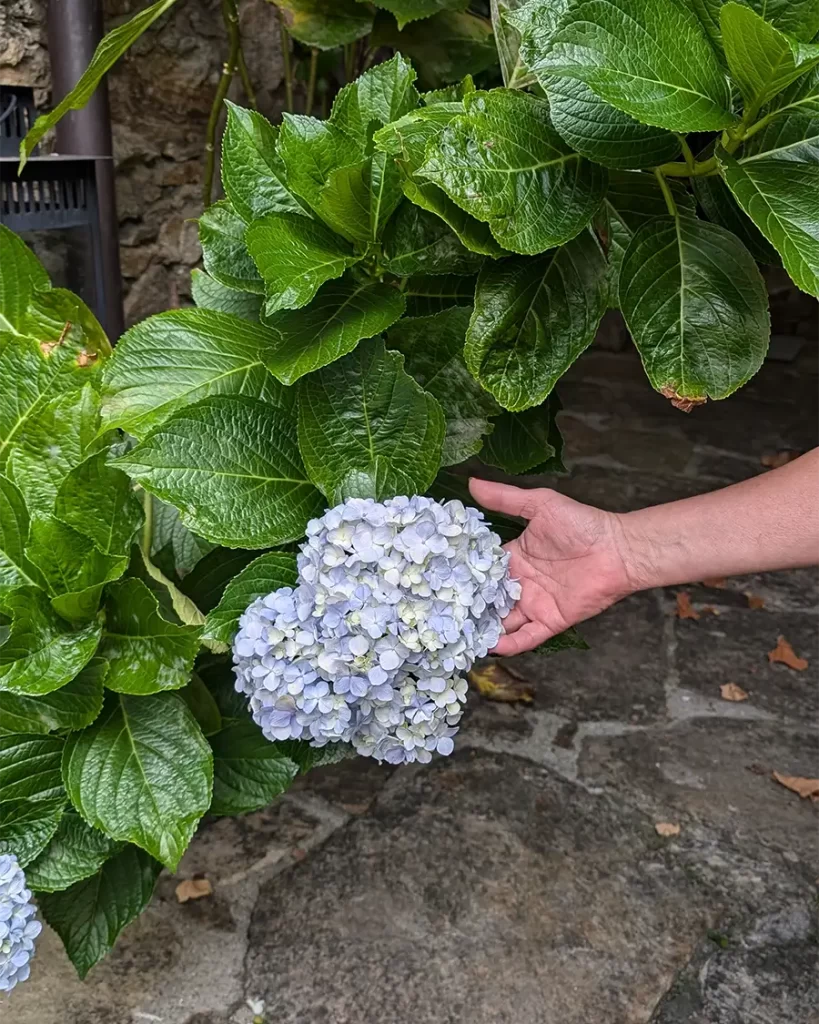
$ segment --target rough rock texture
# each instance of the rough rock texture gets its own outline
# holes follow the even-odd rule
[[[0,1007],[0,1019],[20,1024],[252,1024],[590,1024],[800,1024],[819,1019],[815,901],[818,806],[777,785],[770,772],[815,777],[819,753],[816,721],[818,573],[804,570],[688,587],[700,620],[677,619],[674,589],[633,596],[582,627],[593,650],[543,658],[526,654],[506,663],[533,685],[532,706],[490,703],[473,694],[455,757],[393,770],[361,759],[315,771],[263,813],[205,824],[183,860],[178,876],[208,875],[214,896],[179,906],[173,894],[177,880],[164,874],[147,915],[126,930],[112,956],[80,984],[52,933],[45,931],[31,979]],[[566,491],[612,508],[628,508],[708,489],[763,470],[760,453],[817,444],[816,350],[790,365],[768,363],[756,381],[729,401],[682,415],[649,390],[634,355],[593,350],[582,357],[563,389],[571,414],[563,417],[572,474],[558,484]],[[782,632],[811,663],[804,673],[769,664],[766,655]],[[720,699],[720,684],[738,682],[751,696],[740,704]],[[679,825],[679,835],[662,839],[654,826],[662,822]],[[745,592],[764,598],[763,609],[750,610]]]
[[[227,49],[218,0],[182,0],[160,19],[113,69],[109,76],[122,258],[127,325],[155,312],[189,302],[191,269],[201,257],[195,220],[202,211],[201,188],[207,119]],[[0,6],[0,82],[36,87],[38,105],[44,110],[49,104],[49,72],[45,25],[46,0],[5,0]],[[278,113],[276,91],[282,76],[276,11],[264,0],[246,0],[241,5],[241,25],[247,62],[261,111],[271,117]],[[146,5],[142,0],[105,0],[106,25],[109,30]],[[237,80],[230,95],[238,102],[245,102]],[[218,196],[218,172],[214,197]]]

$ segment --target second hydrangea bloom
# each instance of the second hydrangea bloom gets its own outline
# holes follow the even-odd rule
[[[41,932],[42,926],[34,916],[36,911],[31,892],[27,889],[25,876],[14,855],[0,855],[0,993],[11,991],[16,985],[29,977],[30,969],[29,963],[34,951],[34,941]]]
[[[318,747],[334,741],[351,742],[359,753],[395,763],[430,759],[433,753],[450,754],[466,697],[466,682],[460,675],[498,642],[502,620],[519,596],[519,584],[508,577],[508,556],[478,511],[457,501],[442,503],[420,496],[394,498],[380,504],[372,499],[350,499],[310,523],[298,560],[299,584],[258,599],[244,613],[234,645],[238,689],[248,694],[254,717],[270,740],[305,738]]]

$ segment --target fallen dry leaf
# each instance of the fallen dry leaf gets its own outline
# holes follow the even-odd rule
[[[214,892],[210,881],[205,877],[195,877],[190,879],[186,879],[180,882],[176,887],[175,892],[179,904],[209,896]]]
[[[788,667],[797,671],[803,671],[808,668],[809,663],[807,659],[797,656],[792,646],[781,634],[778,638],[776,647],[772,651],[768,652],[768,659],[770,663],[780,663],[784,664]]]
[[[796,793],[803,799],[810,798],[815,801],[819,799],[819,779],[813,779],[801,777],[783,775],[773,770],[772,778],[786,788]]]
[[[735,683],[731,682],[720,686],[720,691],[722,699],[732,702],[740,702],[748,699],[748,693]]]
[[[698,620],[701,614],[692,606],[688,592],[683,591],[676,593],[676,614],[679,619],[691,619]]]
[[[753,610],[759,610],[765,608],[765,603],[763,598],[750,592],[745,592],[745,596],[747,600],[748,607]]]
[[[678,824],[666,822],[659,822],[655,824],[655,829],[658,835],[665,837],[671,837],[679,835],[681,830],[680,825]]]
[[[513,703],[520,702],[530,704],[534,702],[534,688],[528,683],[506,669],[496,662],[490,662],[470,671],[467,677],[471,685],[485,698],[492,701]]]
[[[787,449],[783,449],[776,452],[763,454],[760,460],[761,464],[767,468],[779,468],[800,457],[802,453],[798,451]]]
[[[83,348],[77,356],[76,362],[79,367],[86,367],[92,365],[98,359],[98,354],[94,352],[89,352]]]
[[[725,589],[726,585],[726,577],[715,577],[702,580],[702,584],[708,587],[718,589]]]

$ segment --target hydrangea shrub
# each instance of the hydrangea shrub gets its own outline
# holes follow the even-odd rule
[[[204,268],[193,273],[195,307],[165,312],[132,327],[112,349],[89,309],[51,281],[22,241],[0,228],[0,878],[31,891],[83,976],[111,947],[120,931],[148,903],[160,867],[174,870],[204,815],[245,814],[265,806],[304,771],[355,751],[389,761],[422,760],[450,751],[465,695],[462,672],[491,646],[516,592],[497,542],[516,536],[521,524],[468,508],[465,471],[562,472],[558,382],[591,342],[606,308],[621,309],[652,386],[683,411],[728,396],[757,372],[767,349],[769,315],[758,263],[781,263],[800,289],[819,294],[819,17],[814,4],[701,3],[685,0],[501,0],[491,5],[504,87],[478,89],[471,78],[426,90],[405,54],[386,59],[340,91],[326,120],[291,113],[274,126],[254,111],[228,105],[221,166],[224,195],[199,220]],[[0,914],[17,922],[2,944],[7,982],[34,935],[0,884]],[[392,1],[394,41],[413,54],[415,3]],[[287,1],[297,31],[321,32],[311,0]],[[552,648],[583,644],[565,633]]]

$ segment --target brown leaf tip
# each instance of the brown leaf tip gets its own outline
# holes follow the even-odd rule
[[[94,352],[90,352],[85,349],[82,349],[77,356],[76,362],[79,367],[83,368],[94,364],[98,358],[98,353]]]
[[[688,413],[697,406],[705,404],[708,398],[704,397],[700,397],[692,398],[680,396],[675,389],[669,386],[666,386],[660,389],[660,394],[671,401],[672,406],[683,412]]]

